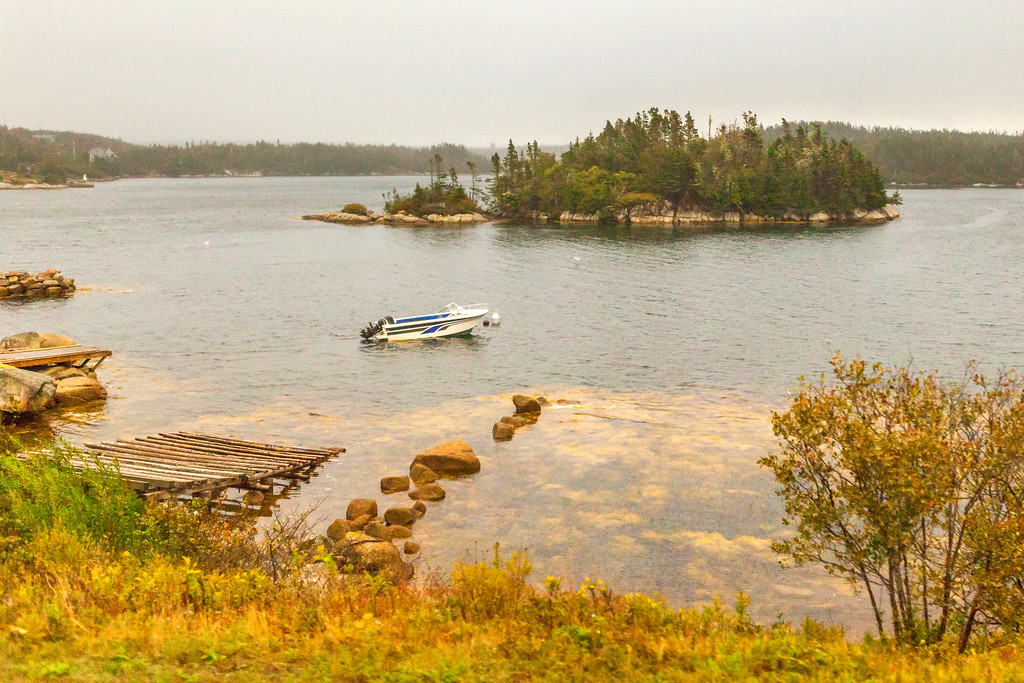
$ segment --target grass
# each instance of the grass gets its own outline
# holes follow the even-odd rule
[[[123,488],[113,472],[74,473],[59,447],[53,455],[23,463],[0,454],[0,680],[149,681],[568,681],[841,680],[929,681],[994,680],[1024,681],[1020,642],[1007,638],[991,640],[974,652],[958,657],[954,647],[900,648],[878,641],[848,642],[842,629],[813,623],[761,626],[750,622],[745,595],[728,606],[720,602],[698,609],[673,609],[655,596],[615,593],[598,579],[567,589],[556,576],[534,586],[526,552],[502,559],[496,546],[492,561],[455,565],[449,580],[432,582],[423,588],[390,585],[379,577],[344,575],[323,547],[310,542],[299,524],[283,522],[262,536],[246,518],[230,523],[197,504],[144,504]]]

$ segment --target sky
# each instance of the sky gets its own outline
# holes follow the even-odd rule
[[[424,145],[446,142],[503,147],[509,139],[559,145],[651,107],[691,112],[701,128],[735,121],[750,110],[766,125],[782,120],[836,120],[868,125],[1024,132],[1024,9],[1019,0],[932,1],[762,0],[625,1],[581,0],[440,2],[393,0],[276,2],[217,0],[54,1],[8,2],[0,14],[0,123],[10,126],[95,133],[138,143],[305,141]]]

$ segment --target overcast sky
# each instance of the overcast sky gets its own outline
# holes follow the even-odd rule
[[[479,146],[534,139],[553,145],[600,130],[604,123],[654,106],[692,112],[698,123],[733,121],[750,109],[767,125],[781,120],[840,120],[867,125],[1024,131],[1024,7],[1019,0],[929,1],[762,0],[628,1],[577,0],[440,2],[412,1],[229,2],[220,0],[8,2],[0,14],[0,124],[96,133],[135,142],[240,141],[264,140],[420,144],[447,141]]]

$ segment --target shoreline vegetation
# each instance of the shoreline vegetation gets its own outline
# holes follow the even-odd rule
[[[369,680],[577,680],[581,681],[786,679],[793,680],[990,680],[1024,676],[1019,643],[1013,635],[984,631],[971,640],[975,649],[959,654],[955,639],[926,644],[869,635],[852,640],[841,626],[813,621],[756,623],[749,617],[749,599],[742,592],[726,603],[716,599],[706,606],[676,609],[656,595],[620,593],[595,576],[569,587],[558,577],[534,577],[526,550],[509,554],[495,545],[492,557],[456,562],[448,576],[433,575],[417,584],[386,575],[354,571],[324,538],[313,534],[304,519],[278,519],[261,530],[252,516],[224,514],[208,500],[144,502],[125,487],[114,470],[99,468],[76,473],[67,463],[72,450],[60,442],[35,446],[30,453],[0,428],[0,585],[6,587],[0,605],[0,679],[13,680]]]

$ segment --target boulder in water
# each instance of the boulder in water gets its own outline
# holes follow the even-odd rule
[[[54,403],[57,385],[53,379],[41,373],[32,372],[0,364],[0,412],[4,412],[17,414],[24,413],[36,413],[51,407]]]
[[[480,462],[473,450],[466,441],[456,440],[443,443],[419,454],[415,458],[412,465],[418,464],[423,465],[439,475],[455,477],[476,473],[480,471]]]

